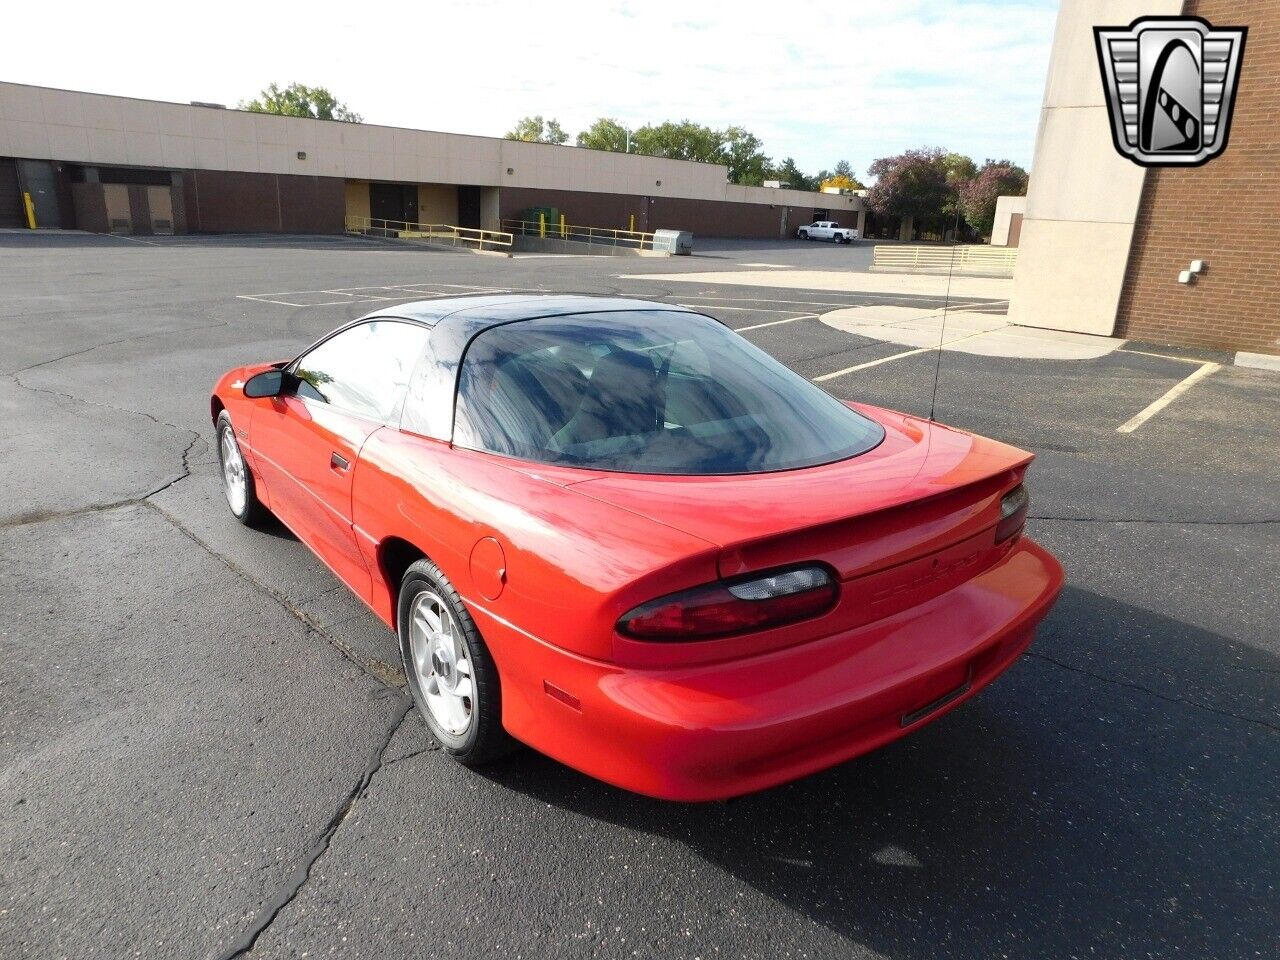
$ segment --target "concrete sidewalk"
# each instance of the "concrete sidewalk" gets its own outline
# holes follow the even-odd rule
[[[911,295],[943,298],[949,293],[951,298],[1008,300],[1012,291],[1012,280],[1007,278],[960,276],[947,277],[935,275],[871,273],[851,270],[798,270],[781,271],[739,271],[621,275],[620,279],[658,280],[676,282],[858,293]]]
[[[1072,360],[1094,359],[1109,354],[1127,342],[1122,339],[1015,326],[1003,316],[969,310],[922,309],[902,306],[879,305],[839,309],[822,315],[821,321],[831,327],[854,335],[915,348],[933,348],[941,345],[944,350],[987,356]]]

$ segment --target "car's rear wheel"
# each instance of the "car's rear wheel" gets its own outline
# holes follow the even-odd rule
[[[224,411],[219,414],[216,427],[219,457],[224,491],[231,512],[242,523],[249,526],[257,525],[266,517],[267,511],[257,497],[253,477],[245,462],[229,415]]]
[[[515,745],[502,727],[500,686],[496,667],[474,623],[453,586],[435,564],[423,558],[410,566],[403,579],[397,608],[401,653],[410,692],[433,737],[457,760],[470,766],[479,766],[508,752]]]

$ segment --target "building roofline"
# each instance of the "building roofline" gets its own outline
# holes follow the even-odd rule
[[[521,143],[536,147],[582,151],[610,156],[633,157],[724,169],[727,175],[727,165],[694,160],[612,151],[567,144],[554,144],[535,141],[522,141],[480,134],[360,121],[359,126],[416,133],[424,133],[489,141]],[[150,104],[160,104],[191,109],[216,110],[291,120],[350,125],[357,122],[309,117],[298,117],[244,109],[240,107],[192,101],[185,102],[96,91],[41,85],[0,79],[4,83],[36,90],[44,90],[88,96],[99,96]]]

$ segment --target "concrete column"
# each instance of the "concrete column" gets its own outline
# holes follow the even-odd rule
[[[1146,171],[1114,150],[1092,27],[1127,23],[1142,15],[1176,15],[1182,10],[1182,0],[1074,0],[1062,4],[1058,15],[1021,234],[1009,315],[1012,323],[1100,335],[1112,335]]]
[[[899,240],[908,241],[912,240],[913,226],[913,217],[907,216],[902,218],[899,234]]]
[[[481,225],[483,229],[494,230],[500,229],[500,187],[481,187],[480,205],[481,209]]]

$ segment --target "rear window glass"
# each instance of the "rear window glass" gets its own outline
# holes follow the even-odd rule
[[[535,319],[494,327],[478,335],[466,352],[459,377],[454,442],[461,446],[538,462],[624,472],[697,475],[750,473],[793,469],[846,459],[876,446],[883,437],[882,427],[852,410],[719,323],[696,314],[661,311],[637,311]]]

